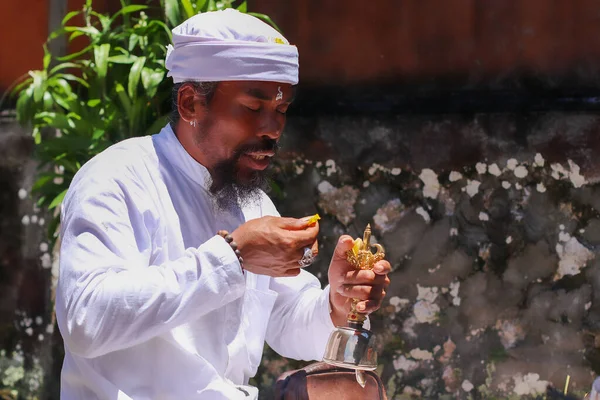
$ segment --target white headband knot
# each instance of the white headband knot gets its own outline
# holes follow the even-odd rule
[[[168,76],[173,78],[174,84],[186,81],[208,82],[241,80],[268,81],[293,84],[298,84],[298,49],[292,45],[276,30],[256,17],[242,13],[234,9],[199,14],[189,19],[177,27],[173,29],[173,45],[167,46],[166,65]]]

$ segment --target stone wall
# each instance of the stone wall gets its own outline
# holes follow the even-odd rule
[[[372,326],[380,340],[380,372],[391,398],[523,398],[545,391],[547,383],[562,389],[569,375],[569,393],[584,393],[600,369],[600,280],[600,202],[600,162],[596,156],[600,150],[600,114],[586,113],[360,116],[290,116],[271,194],[283,215],[299,217],[317,212],[321,213],[320,260],[309,269],[325,283],[327,266],[337,238],[345,232],[358,237],[369,222],[377,241],[384,245],[395,270],[384,307],[372,317]],[[4,121],[0,127],[0,338],[3,351],[0,361],[0,383],[18,380],[24,394],[31,388],[43,398],[56,398],[57,376],[61,364],[60,339],[53,327],[51,308],[52,265],[44,237],[43,215],[37,211],[28,196],[36,166],[29,158],[33,149],[27,134]],[[277,375],[302,364],[279,358],[268,349],[255,383],[261,387],[264,399],[269,397],[269,387]],[[45,371],[48,385],[36,387]]]
[[[32,157],[34,146],[31,136],[16,124],[12,115],[5,112],[0,115],[0,398],[16,398],[16,393],[26,400],[37,394],[49,393],[51,398],[58,398],[56,374],[56,354],[60,354],[60,337],[54,325],[51,298],[52,278],[51,259],[46,238],[46,226],[47,216],[35,206],[29,192],[35,178],[36,164]]]
[[[386,117],[341,117],[291,118],[285,138],[285,150],[275,178],[282,193],[272,192],[283,215],[299,216],[321,212],[321,261],[310,269],[324,281],[329,259],[338,236],[345,232],[357,237],[369,222],[393,265],[392,282],[383,309],[374,316],[373,330],[380,336],[380,372],[391,398],[473,398],[519,398],[545,391],[548,384],[562,389],[570,375],[569,393],[584,393],[600,369],[599,307],[596,296],[600,295],[600,265],[596,257],[600,243],[600,195],[599,188],[600,114],[543,113],[539,114],[430,115]],[[265,359],[265,371],[281,372]]]

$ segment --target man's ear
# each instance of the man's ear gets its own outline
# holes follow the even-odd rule
[[[177,105],[179,114],[184,121],[189,122],[202,120],[206,112],[206,101],[205,96],[198,92],[191,83],[186,83],[179,88],[177,98]]]

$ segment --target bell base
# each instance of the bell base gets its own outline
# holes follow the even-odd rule
[[[372,371],[376,370],[377,366],[367,365],[356,365],[351,363],[347,363],[342,361],[329,360],[324,358],[323,361],[324,362],[330,365],[343,368],[356,370],[367,371]]]
[[[328,364],[339,367],[357,370],[372,371],[377,368],[377,354],[375,350],[375,337],[372,332],[362,328],[338,327],[331,332],[322,360]]]

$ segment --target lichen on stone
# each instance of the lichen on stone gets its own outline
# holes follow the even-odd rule
[[[423,188],[423,196],[426,198],[436,199],[439,193],[440,187],[440,183],[439,183],[437,174],[433,170],[426,168],[425,170],[424,168],[419,176],[424,185]]]
[[[405,208],[399,198],[395,198],[390,200],[378,209],[376,213],[373,217],[374,227],[382,234],[394,229],[405,214]]]
[[[535,373],[529,373],[525,375],[518,374],[513,377],[514,383],[514,387],[513,392],[517,395],[521,396],[528,395],[536,395],[541,393],[545,393],[548,386],[550,382],[541,380],[539,374]]]
[[[556,243],[556,252],[560,260],[558,268],[555,275],[554,280],[558,280],[565,276],[570,275],[570,276],[579,274],[582,268],[586,266],[587,263],[595,257],[594,253],[589,250],[584,246],[574,237],[565,238],[565,243]]]
[[[353,221],[356,216],[354,207],[359,194],[359,190],[350,186],[346,185],[340,188],[336,188],[327,181],[324,181],[319,184],[319,207],[325,212],[336,217],[342,224],[347,225]]]

